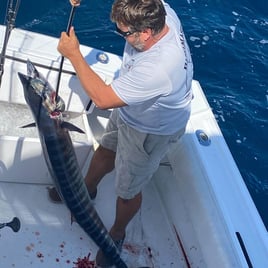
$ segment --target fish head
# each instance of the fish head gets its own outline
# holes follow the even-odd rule
[[[61,97],[57,96],[55,91],[44,76],[40,73],[38,71],[35,67],[32,62],[28,60],[27,63],[27,75],[19,73],[19,77],[22,83],[24,90],[24,94],[26,102],[30,106],[32,110],[36,110],[37,102],[40,110],[40,100],[43,106],[46,110],[50,117],[55,118],[60,117],[65,109],[65,104]]]
[[[33,63],[28,59],[27,60],[27,75],[33,78],[34,79],[40,79],[45,84],[47,84],[48,88],[49,86],[52,91],[53,91],[53,89],[45,77],[38,71]]]
[[[24,97],[26,102],[36,117],[39,115],[42,103],[42,99],[40,95],[36,93],[36,91],[32,86],[31,82],[32,78],[19,72],[18,75],[23,86],[24,93]]]

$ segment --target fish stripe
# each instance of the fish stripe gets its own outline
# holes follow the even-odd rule
[[[116,267],[123,268],[127,267],[120,257],[120,254],[118,250],[99,217],[92,203],[83,179],[70,137],[68,132],[62,129],[58,129],[53,135],[49,134],[47,138],[46,133],[40,132],[40,135],[43,135],[43,149],[48,155],[44,158],[48,161],[48,166],[52,167],[51,173],[53,176],[68,207],[79,224],[84,230],[104,252],[108,257],[112,259]]]

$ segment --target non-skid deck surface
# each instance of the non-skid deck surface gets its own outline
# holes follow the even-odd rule
[[[47,189],[47,185],[4,183],[0,184],[0,223],[8,222],[15,216],[19,218],[21,222],[21,229],[16,234],[8,227],[0,229],[0,258],[1,268],[17,267],[21,268],[38,267],[54,268],[61,267],[74,267],[78,257],[82,258],[91,253],[90,259],[94,259],[97,251],[97,247],[79,226],[75,223],[71,224],[71,218],[70,213],[63,204],[55,204],[49,201]],[[122,256],[129,268],[144,267],[160,268],[167,267],[186,267],[183,256],[179,248],[176,237],[169,223],[158,196],[153,183],[151,183],[146,188],[143,195],[143,204],[141,209],[129,226],[123,249]],[[94,201],[96,209],[103,220],[105,225],[109,229],[113,221],[115,205],[114,185],[113,178],[114,173],[111,173],[101,182],[96,200]]]
[[[32,113],[27,105],[10,103],[6,102],[0,101],[0,112],[1,116],[0,123],[0,135],[7,136],[22,137],[35,138],[39,138],[37,128],[33,127],[21,128],[24,126],[33,123],[34,119]],[[83,130],[85,130],[84,121],[83,123],[83,118],[80,113],[70,112],[66,112],[63,119],[69,122]],[[70,135],[73,140],[86,142],[87,140],[86,135],[73,131],[69,131]]]

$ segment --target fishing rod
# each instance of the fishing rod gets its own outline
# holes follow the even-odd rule
[[[4,73],[4,66],[6,50],[8,42],[11,32],[15,25],[15,22],[19,7],[20,4],[20,0],[17,0],[14,6],[13,0],[9,0],[7,4],[7,6],[5,20],[6,27],[4,40],[2,49],[1,53],[0,62],[0,86],[1,88],[2,77]]]
[[[57,100],[59,89],[61,77],[63,66],[64,60],[64,56],[62,56],[61,59],[59,70],[57,83],[56,88],[56,94],[55,99]],[[69,36],[70,28],[71,28],[74,17],[75,12],[76,8],[77,7],[72,5],[72,7],[69,18],[67,26],[66,32]]]
[[[64,61],[64,57],[62,55],[61,60],[59,70],[57,82],[56,88],[56,92],[55,99],[57,100],[59,89],[61,77],[63,66]],[[76,6],[72,6],[71,12],[70,14],[68,23],[66,32],[69,34],[71,26],[73,21],[75,9],[80,3]],[[90,100],[86,107],[86,111],[90,111],[89,110],[92,104],[92,100]]]

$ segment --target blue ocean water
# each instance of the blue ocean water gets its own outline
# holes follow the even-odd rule
[[[185,33],[191,50],[195,67],[195,79],[199,80],[210,104],[228,145],[255,203],[258,210],[267,228],[268,228],[268,141],[267,137],[268,131],[267,121],[268,117],[268,1],[262,0],[239,0],[235,1],[217,0],[166,0],[175,9],[183,24]],[[113,0],[83,0],[80,7],[76,9],[74,24],[76,31],[81,43],[100,49],[118,54],[122,53],[124,40],[113,33],[114,27],[108,18]],[[42,1],[30,0],[22,1],[16,23],[17,27],[58,37],[66,28],[71,8],[68,0],[50,0]],[[3,24],[7,1],[1,0],[0,9],[0,19]]]

